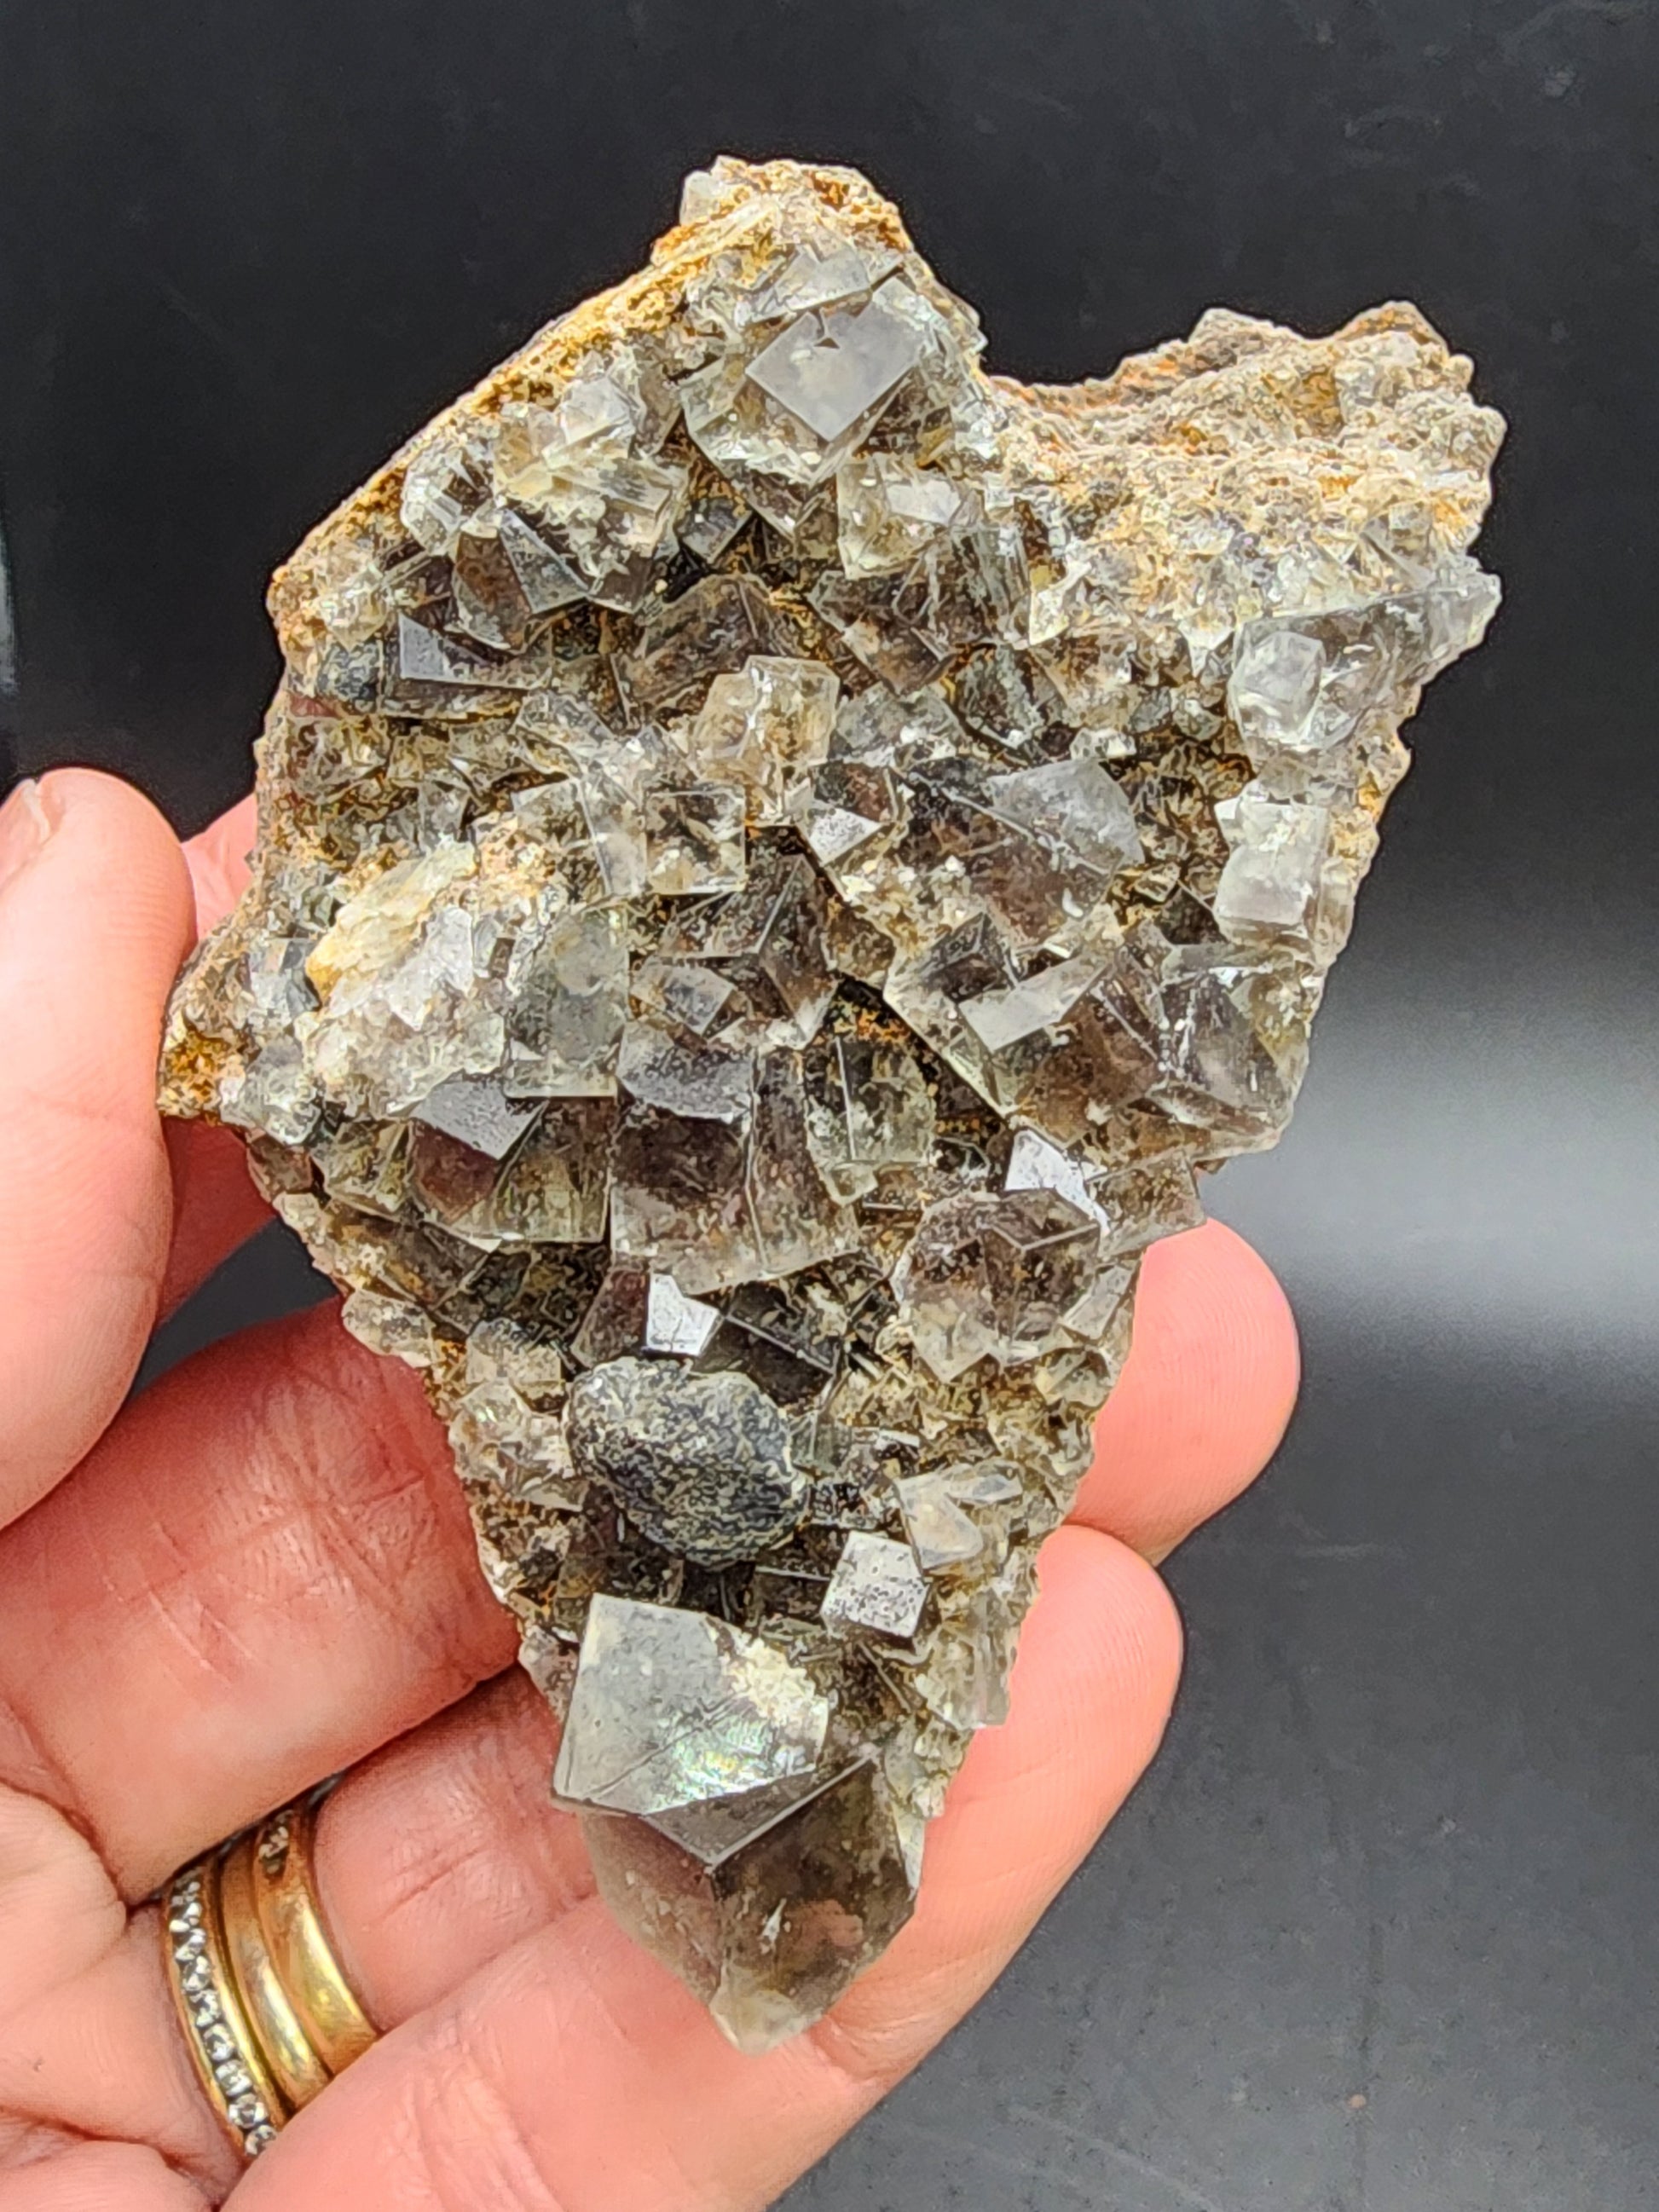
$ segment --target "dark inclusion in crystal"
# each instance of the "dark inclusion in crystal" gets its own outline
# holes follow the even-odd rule
[[[1469,556],[1502,425],[1468,398],[1468,368],[1409,307],[1381,307],[1322,341],[1215,311],[1190,336],[1075,390],[1024,390],[982,373],[977,323],[913,252],[896,213],[851,171],[722,162],[688,181],[683,218],[643,275],[562,319],[422,434],[280,570],[271,592],[285,672],[258,748],[260,828],[249,890],[181,979],[164,1045],[162,1103],[243,1129],[260,1186],[345,1291],[348,1327],[421,1370],[448,1429],[489,1583],[520,1625],[524,1665],[566,1721],[554,1790],[583,1820],[600,1887],[621,1922],[690,1984],[735,2042],[757,2050],[817,2017],[908,1918],[930,1820],[976,1729],[999,1723],[1037,1547],[1068,1506],[1127,1346],[1137,1264],[1149,1242],[1198,1221],[1197,1175],[1279,1135],[1423,684],[1482,634],[1498,591]]]

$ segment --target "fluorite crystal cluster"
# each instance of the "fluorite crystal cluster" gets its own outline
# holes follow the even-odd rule
[[[165,1042],[162,1104],[244,1130],[261,1187],[346,1292],[346,1326],[422,1371],[449,1431],[489,1583],[521,1625],[525,1666],[566,1719],[554,1791],[581,1816],[600,1886],[618,1916],[754,2050],[816,2018],[909,1915],[928,1823],[976,1729],[999,1723],[1038,1544],[1067,1510],[1125,1349],[1139,1255],[1200,1218],[1197,1175],[1279,1135],[1422,684],[1481,635],[1498,593],[1469,556],[1502,424],[1468,397],[1469,370],[1410,307],[1382,307],[1320,341],[1225,312],[1097,384],[1027,390],[982,373],[977,323],[913,252],[895,210],[850,171],[722,161],[688,181],[682,218],[640,276],[559,320],[418,436],[277,574],[270,599],[286,667],[258,750],[259,830],[251,887],[180,981]]]

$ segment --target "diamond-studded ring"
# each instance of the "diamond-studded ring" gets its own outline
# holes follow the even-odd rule
[[[246,2157],[252,2159],[270,2144],[279,2128],[374,2040],[375,2030],[338,1966],[316,1895],[312,1861],[317,1801],[314,1796],[283,1808],[259,1826],[215,1848],[174,1876],[164,1893],[162,1922],[167,1979],[196,2069],[210,2103]]]

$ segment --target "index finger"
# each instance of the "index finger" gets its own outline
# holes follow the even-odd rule
[[[195,903],[197,935],[205,935],[234,906],[249,880],[248,858],[257,830],[257,805],[251,792],[185,843],[184,849],[190,872]]]
[[[166,1125],[173,1182],[174,1215],[173,1242],[159,1300],[162,1316],[173,1311],[237,1248],[272,1218],[248,1175],[246,1146],[234,1132],[195,1121]],[[257,830],[255,800],[250,793],[184,844],[194,898],[197,934],[204,935],[232,909],[248,879],[247,857]]]

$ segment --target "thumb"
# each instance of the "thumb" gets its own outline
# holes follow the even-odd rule
[[[27,1508],[77,1462],[119,1407],[151,1328],[171,1226],[170,1178],[154,1095],[155,1063],[165,995],[193,935],[191,884],[181,849],[164,820],[137,792],[105,775],[67,769],[16,788],[0,813],[0,1524]]]

